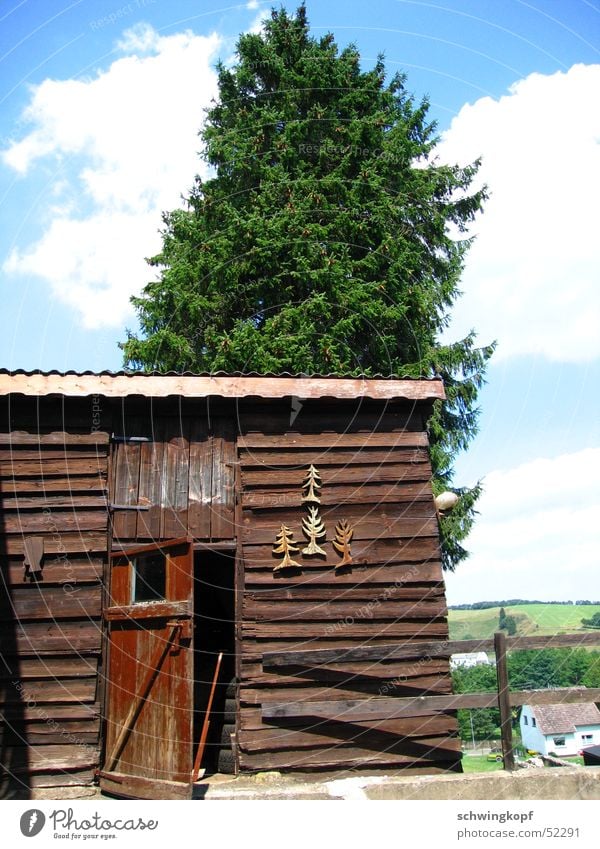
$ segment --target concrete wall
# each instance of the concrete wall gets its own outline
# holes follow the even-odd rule
[[[390,800],[600,800],[600,767],[574,767],[570,768],[542,768],[522,769],[511,773],[502,771],[480,774],[449,774],[413,776],[383,775],[358,775],[348,778],[329,779],[313,776],[282,776],[276,773],[261,773],[252,777],[243,777],[223,783],[209,782],[198,785],[200,799],[293,799]]]

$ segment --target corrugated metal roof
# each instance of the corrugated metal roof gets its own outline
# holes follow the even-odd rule
[[[293,373],[289,372],[267,373],[232,371],[234,372],[217,371],[213,372],[174,371],[163,371],[105,370],[98,371],[88,370],[79,371],[71,370],[13,369],[0,368],[0,375],[14,376],[18,375],[65,376],[156,377],[180,376],[197,377],[241,377],[264,378],[277,378],[282,377],[291,378],[343,380],[348,379],[375,380],[439,380],[439,377],[419,378],[398,374],[392,374],[386,375],[379,373],[373,375],[329,373]]]
[[[297,397],[303,399],[317,399],[329,397],[339,399],[371,398],[381,400],[404,399],[414,401],[428,401],[445,397],[442,382],[439,378],[422,379],[390,377],[365,377],[329,375],[293,375],[287,374],[271,375],[214,373],[205,374],[166,372],[101,372],[0,370],[0,395],[19,394],[33,396],[62,395],[68,397],[83,397],[95,395],[107,397],[123,397],[133,395],[152,397],[179,396],[193,398],[201,398],[213,396],[233,398],[252,397],[272,398]]]

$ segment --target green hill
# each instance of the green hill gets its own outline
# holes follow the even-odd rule
[[[561,633],[584,633],[590,630],[581,625],[581,618],[590,618],[600,610],[600,605],[540,604],[525,604],[505,608],[506,613],[517,621],[517,635],[549,635]],[[455,640],[468,639],[482,639],[491,638],[498,627],[500,607],[496,607],[480,610],[449,610],[449,618],[450,638]]]

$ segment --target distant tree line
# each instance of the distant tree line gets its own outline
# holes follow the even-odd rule
[[[557,605],[555,604],[566,605],[600,605],[600,601],[584,600],[570,601],[550,601],[519,599],[509,599],[507,600],[483,601],[468,604],[450,605],[448,609],[457,610],[478,610],[499,607],[513,606],[534,604]]]

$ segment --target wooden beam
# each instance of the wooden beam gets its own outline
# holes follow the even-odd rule
[[[61,446],[84,445],[108,445],[110,435],[106,432],[100,431],[89,433],[70,433],[59,431],[43,434],[20,431],[0,433],[0,445],[19,446],[57,445]]]
[[[410,659],[424,657],[447,657],[456,653],[465,653],[477,651],[494,652],[494,642],[491,638],[486,640],[468,640],[408,642],[403,645],[381,645],[299,651],[276,651],[263,653],[263,662],[264,666],[315,665],[348,661],[398,659]],[[506,637],[507,650],[525,650],[532,649],[578,647],[584,645],[600,645],[600,631],[586,633],[527,637]]]
[[[214,396],[233,398],[255,397],[277,399],[293,396],[306,400],[327,397],[352,400],[367,398],[379,400],[403,399],[413,401],[429,401],[446,398],[441,379],[386,379],[303,377],[200,376],[192,375],[111,375],[17,373],[13,374],[0,374],[0,395],[21,394],[28,396],[45,396],[55,394],[71,397],[86,397],[96,395],[107,397],[123,397],[134,395],[153,397],[183,396],[189,398],[203,398]]]
[[[272,719],[303,716],[344,721],[387,719],[428,714],[434,711],[445,711],[466,708],[494,708],[498,706],[498,694],[493,692],[402,698],[380,698],[343,700],[331,700],[316,702],[291,702],[262,704],[262,715],[264,719]],[[562,690],[538,690],[509,692],[510,706],[597,702],[600,701],[600,688],[571,688]]]
[[[512,742],[512,718],[509,687],[506,644],[506,633],[502,631],[497,631],[494,636],[498,693],[498,703],[500,714],[500,722],[504,770],[514,770],[515,766],[514,754]]]

